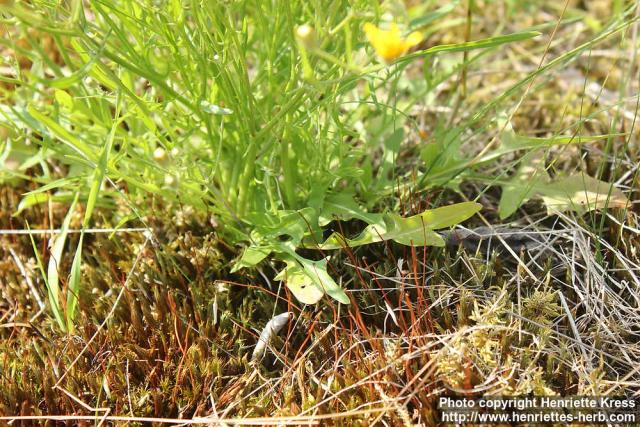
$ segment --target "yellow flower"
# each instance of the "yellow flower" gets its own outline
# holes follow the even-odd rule
[[[378,55],[386,62],[390,62],[405,54],[408,50],[421,42],[423,37],[421,33],[416,31],[403,38],[399,29],[396,24],[391,24],[390,30],[383,30],[370,23],[365,23],[364,28],[366,36]]]

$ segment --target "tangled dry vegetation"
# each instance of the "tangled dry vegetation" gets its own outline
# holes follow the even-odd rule
[[[231,423],[322,422],[337,425],[434,425],[437,421],[434,396],[446,391],[464,395],[580,395],[601,394],[638,396],[640,392],[640,226],[638,222],[638,75],[636,25],[625,42],[615,38],[575,61],[539,77],[524,98],[511,123],[520,134],[542,136],[580,124],[583,131],[594,135],[611,134],[611,140],[581,145],[563,145],[550,151],[551,171],[580,170],[617,184],[632,202],[630,209],[603,213],[548,215],[540,201],[530,200],[508,226],[479,241],[478,230],[501,223],[497,211],[501,190],[493,183],[465,183],[461,191],[471,199],[482,193],[483,214],[464,225],[473,232],[443,248],[409,248],[388,242],[339,253],[329,267],[353,299],[349,307],[328,300],[304,308],[273,280],[276,266],[231,274],[231,261],[238,253],[217,237],[215,217],[153,199],[155,216],[144,217],[152,232],[99,233],[87,235],[78,328],[73,336],[60,333],[40,306],[43,288],[28,235],[0,235],[0,414],[32,416],[54,414],[84,418],[87,425],[105,414],[139,418],[224,419]],[[506,21],[498,2],[478,2],[471,38],[481,38],[497,25],[517,19],[543,26],[547,43],[532,41],[507,47],[485,70],[466,75],[466,95],[453,118],[460,122],[475,105],[486,103],[521,76],[587,38],[590,30],[584,22],[553,30],[564,4],[552,2]],[[0,229],[48,228],[61,222],[66,210],[55,203],[28,208],[20,218],[12,217],[25,185],[5,185],[0,192]],[[262,328],[273,315],[291,311],[295,316],[259,362],[249,360]],[[443,191],[402,195],[403,214],[419,212],[436,201],[459,201],[456,192]],[[421,134],[406,131],[417,147],[432,133],[433,116],[444,112],[415,108],[415,118],[423,126]],[[479,150],[500,131],[490,128],[469,130],[469,150]],[[584,10],[581,2],[569,2],[569,13],[610,14],[609,1],[594,1]],[[464,40],[463,24],[432,35],[429,44]],[[455,76],[440,87],[443,94],[458,88]],[[36,236],[36,245],[46,254],[47,237]],[[495,169],[510,175],[509,158]],[[99,227],[115,226],[105,214]],[[83,217],[73,218],[71,228],[79,228]]]

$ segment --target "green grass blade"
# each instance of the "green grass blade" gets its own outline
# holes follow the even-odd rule
[[[60,308],[60,298],[61,300],[59,273],[61,264],[69,226],[72,217],[79,197],[79,193],[77,193],[62,224],[61,231],[54,239],[51,251],[51,255],[49,260],[47,272],[48,281],[51,294]]]
[[[83,156],[84,158],[95,162],[96,158],[93,149],[75,136],[69,131],[49,117],[43,114],[30,105],[27,110],[31,116],[44,125],[56,136],[61,139],[64,143]]]
[[[59,288],[57,289],[52,288],[44,268],[44,265],[41,258],[36,244],[32,234],[28,234],[34,251],[36,262],[46,286],[48,298],[54,318],[63,332],[66,331],[66,326],[64,320],[63,314],[60,308],[58,297],[59,297]],[[30,227],[27,221],[26,226],[30,232]]]
[[[72,264],[68,285],[67,292],[66,317],[67,329],[72,334],[75,328],[74,323],[79,299],[79,295],[81,283],[81,268],[82,250],[84,234],[84,229],[80,236]]]
[[[439,53],[445,53],[462,52],[480,49],[486,49],[513,42],[527,40],[538,36],[542,33],[535,31],[527,31],[498,36],[479,40],[461,43],[435,46],[403,57],[396,61],[396,63],[402,63],[407,62],[419,57],[429,56]]]

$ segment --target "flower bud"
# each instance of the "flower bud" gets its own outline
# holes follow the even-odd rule
[[[313,27],[307,24],[302,25],[297,27],[295,35],[298,42],[302,46],[307,49],[311,49],[315,48],[317,43],[316,40],[316,36],[315,31]]]
[[[177,178],[170,174],[166,174],[164,180],[164,184],[168,187],[173,188],[177,188],[178,184],[178,182]]]
[[[159,147],[154,150],[153,155],[154,160],[158,161],[156,162],[161,162],[165,161],[167,157],[167,153],[166,152],[162,147]]]

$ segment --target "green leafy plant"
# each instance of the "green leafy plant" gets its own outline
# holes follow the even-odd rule
[[[312,208],[307,208],[302,211],[284,213],[277,223],[256,228],[252,234],[253,245],[248,247],[234,267],[234,271],[241,268],[254,266],[273,253],[279,259],[286,262],[286,266],[275,278],[286,281],[288,287],[299,300],[309,304],[317,302],[325,293],[345,304],[349,303],[348,298],[327,272],[326,259],[319,261],[313,261],[303,258],[295,252],[298,247],[316,248],[322,250],[330,250],[364,245],[387,240],[391,240],[404,245],[426,246],[424,245],[444,246],[444,241],[434,230],[449,227],[467,219],[480,210],[480,205],[472,202],[462,203],[425,211],[421,214],[406,218],[393,213],[385,214],[371,214],[366,212],[352,199],[338,195],[328,198],[329,202],[323,205],[322,215]],[[321,243],[319,239],[322,235],[321,223],[326,223],[327,218],[338,218],[344,221],[356,218],[370,223],[360,235],[352,239],[346,238],[338,233],[334,233]]]
[[[510,180],[501,184],[503,189],[502,195],[499,206],[500,218],[506,218],[513,214],[520,205],[533,197],[541,197],[550,212],[571,210],[581,213],[597,209],[614,208],[625,208],[629,202],[625,195],[611,184],[598,180],[587,175],[577,174],[551,179],[546,172],[544,165],[537,152],[533,151],[524,156],[517,172]]]
[[[408,218],[400,217],[394,191],[402,193],[411,185],[408,172],[398,167],[406,130],[417,126],[407,113],[418,100],[429,96],[436,87],[492,49],[537,37],[538,32],[529,30],[459,43],[420,47],[414,52],[380,64],[363,36],[363,23],[384,21],[378,1],[332,2],[328,5],[250,0],[225,2],[168,0],[164,2],[73,1],[56,3],[38,1],[0,6],[4,22],[16,27],[16,35],[1,42],[15,53],[15,90],[3,93],[8,100],[0,112],[15,136],[2,155],[19,157],[19,166],[3,171],[2,179],[22,178],[36,182],[41,188],[26,195],[18,211],[49,200],[86,202],[83,230],[89,226],[95,206],[112,208],[122,196],[138,218],[135,200],[153,195],[209,211],[220,218],[221,232],[230,242],[246,247],[234,268],[252,267],[267,258],[283,261],[286,266],[279,275],[302,302],[313,303],[326,294],[345,304],[348,297],[327,271],[327,260],[313,261],[300,255],[299,248],[329,250],[390,240],[406,245],[443,245],[435,230],[457,224],[478,212],[479,204],[466,203],[429,210]],[[463,127],[442,127],[435,144],[422,146],[417,190],[447,185],[452,187],[474,167],[491,161],[504,154],[525,148],[524,144],[501,147],[471,159],[460,156]],[[82,279],[80,273],[83,239],[81,234],[72,264],[67,296],[65,329],[71,329]],[[405,70],[415,60],[424,59],[426,64],[443,55],[464,51],[464,61],[451,69],[427,68],[417,83],[406,77]],[[428,25],[452,12],[453,6],[432,11],[417,8],[403,30],[428,32]],[[363,220],[368,226],[355,238],[334,234],[322,242],[323,231],[331,220]],[[516,90],[557,61],[531,74],[474,115],[466,124],[475,124]],[[63,327],[56,270],[50,264],[48,284],[56,318]],[[66,242],[60,235],[52,257],[59,261]],[[117,213],[112,220],[120,226],[131,218],[131,212]],[[64,168],[66,177],[53,179],[52,162]],[[624,24],[604,29],[601,39],[620,30]]]

